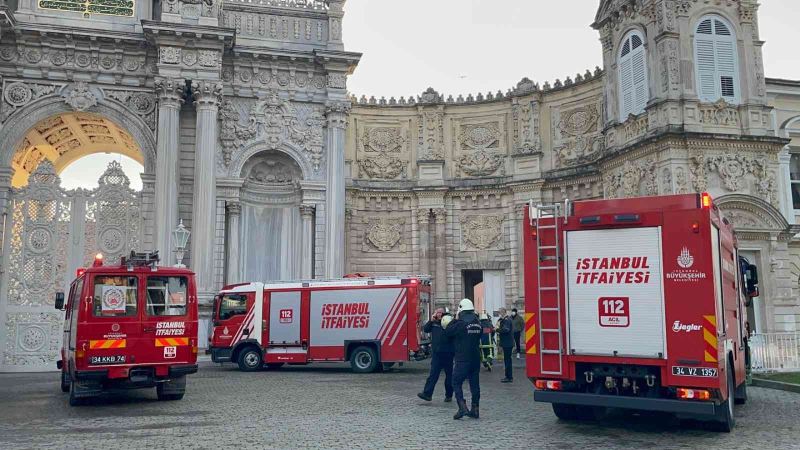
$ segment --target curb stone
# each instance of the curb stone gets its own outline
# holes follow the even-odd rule
[[[759,378],[754,377],[752,385],[754,386],[785,391],[792,392],[800,394],[800,385],[796,384],[767,380]]]

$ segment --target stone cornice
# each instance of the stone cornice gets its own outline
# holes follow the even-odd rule
[[[220,42],[224,44],[225,48],[230,48],[234,46],[236,33],[235,29],[210,26],[206,26],[150,21],[143,20],[142,25],[144,30],[144,34],[150,42],[156,43],[160,38],[165,37],[178,38],[184,40],[199,40],[203,41]]]

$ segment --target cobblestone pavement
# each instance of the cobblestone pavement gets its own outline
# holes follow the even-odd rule
[[[157,402],[154,389],[133,391],[103,398],[81,407],[69,408],[66,394],[59,393],[58,374],[0,374],[0,448],[97,448],[110,449],[150,448],[159,450],[173,448],[475,448],[676,448],[775,449],[800,448],[800,395],[751,387],[749,404],[736,408],[737,429],[729,435],[706,430],[700,423],[682,422],[666,417],[642,417],[618,414],[600,423],[566,423],[556,420],[548,404],[533,403],[533,386],[522,376],[524,368],[516,367],[517,378],[513,384],[500,384],[501,373],[481,373],[482,396],[481,419],[453,421],[454,403],[444,404],[440,385],[431,404],[418,400],[415,394],[421,390],[428,366],[424,361],[382,374],[354,375],[346,365],[320,365],[242,374],[231,365],[219,366],[203,362],[200,372],[189,379],[186,399],[174,402]]]

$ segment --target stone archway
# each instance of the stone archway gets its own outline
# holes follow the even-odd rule
[[[302,213],[303,193],[301,185],[303,170],[293,157],[280,151],[266,150],[254,154],[242,164],[239,176],[242,181],[239,197],[239,224],[230,224],[232,234],[239,234],[234,243],[229,238],[229,249],[238,242],[238,266],[240,279],[254,280],[297,279],[303,277],[303,247],[305,218]]]
[[[715,203],[723,211],[723,216],[733,224],[739,244],[740,253],[759,268],[760,278],[760,294],[750,311],[755,316],[750,318],[758,332],[783,331],[780,324],[784,322],[794,323],[795,319],[794,315],[784,311],[797,306],[797,286],[792,277],[792,262],[789,246],[792,237],[800,230],[800,226],[790,225],[784,216],[771,204],[759,198],[743,194],[730,194],[715,199]]]

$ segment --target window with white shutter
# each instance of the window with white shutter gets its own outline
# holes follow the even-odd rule
[[[698,97],[702,102],[715,102],[722,98],[729,103],[738,103],[739,99],[737,46],[736,39],[732,26],[724,19],[718,16],[705,16],[698,22],[694,39],[696,72]]]
[[[618,63],[620,122],[624,122],[630,114],[638,115],[644,112],[649,98],[649,91],[646,54],[643,34],[637,31],[632,31],[626,35],[621,46]]]

